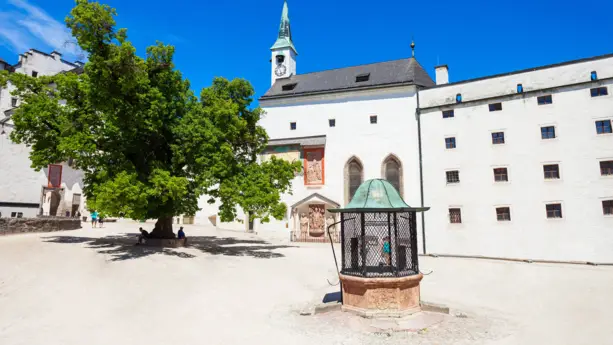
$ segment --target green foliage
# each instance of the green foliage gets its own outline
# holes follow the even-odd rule
[[[13,141],[31,146],[32,167],[36,169],[71,158],[85,175],[84,191],[89,207],[110,216],[124,215],[134,219],[166,218],[181,214],[193,215],[198,209],[198,197],[205,194],[211,197],[209,202],[219,201],[221,219],[227,221],[235,218],[237,205],[266,222],[271,216],[280,219],[284,216],[286,207],[280,200],[280,193],[290,192],[291,181],[301,165],[276,159],[261,163],[257,159],[267,143],[266,131],[256,124],[264,112],[259,108],[250,108],[254,92],[249,82],[239,79],[231,81],[217,77],[209,88],[202,89],[199,100],[190,89],[190,84],[173,65],[174,47],[159,42],[148,48],[144,59],[136,55],[136,50],[127,39],[127,30],[115,28],[115,10],[105,5],[85,0],[78,0],[66,22],[80,46],[89,56],[83,73],[62,73],[54,76],[34,78],[21,74],[0,74],[0,83],[11,82],[17,89],[13,92],[23,101],[12,117],[15,127],[10,136]]]

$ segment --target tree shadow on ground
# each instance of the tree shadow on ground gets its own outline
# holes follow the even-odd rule
[[[45,237],[45,242],[68,244],[78,243],[85,244],[87,248],[95,249],[98,253],[112,255],[111,261],[122,261],[132,259],[136,259],[156,254],[160,254],[182,258],[193,258],[197,256],[184,252],[178,251],[172,248],[152,247],[143,245],[137,245],[138,234],[128,234],[102,237],[102,238],[67,236],[55,236]],[[230,256],[245,256],[257,258],[276,258],[285,257],[275,249],[290,248],[293,246],[281,245],[274,245],[262,240],[245,240],[236,238],[226,237],[222,238],[213,236],[189,236],[186,248],[196,249],[208,254]]]

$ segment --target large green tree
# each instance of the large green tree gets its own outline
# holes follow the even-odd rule
[[[291,191],[291,181],[301,165],[274,158],[265,162],[258,162],[258,156],[267,145],[266,131],[257,124],[263,113],[262,109],[250,107],[255,92],[249,82],[239,79],[231,81],[217,77],[211,86],[202,90],[199,98],[194,95],[188,82],[173,64],[174,47],[159,43],[146,49],[146,58],[139,57],[127,37],[127,29],[116,29],[114,8],[85,0],[77,0],[66,22],[78,44],[88,54],[88,61],[82,70],[36,78],[21,74],[2,74],[0,82],[11,82],[16,88],[14,92],[23,102],[12,117],[15,127],[11,134],[11,140],[31,146],[32,167],[36,169],[72,158],[78,168],[85,173],[84,189],[89,209],[96,209],[110,216],[122,215],[135,219],[158,219],[151,236],[162,238],[173,238],[172,217],[181,214],[196,214],[199,196],[208,195],[208,203],[218,201],[220,218],[224,221],[235,220],[238,205],[252,217],[268,221],[271,216],[280,219],[287,212],[279,194]]]

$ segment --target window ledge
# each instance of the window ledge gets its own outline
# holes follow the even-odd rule
[[[322,185],[306,185],[304,186],[308,189],[320,189],[324,187],[326,185],[320,184]]]
[[[545,218],[549,221],[562,221],[565,219],[562,217],[558,218]]]
[[[449,186],[453,186],[460,185],[460,183],[458,182],[447,182],[446,185]]]
[[[599,137],[608,137],[613,136],[613,133],[596,133],[596,136]]]

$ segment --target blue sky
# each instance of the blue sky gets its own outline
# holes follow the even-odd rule
[[[455,81],[609,53],[613,53],[613,28],[610,24],[610,15],[613,11],[613,0],[594,3],[564,0],[464,1],[350,0],[288,0],[294,42],[299,53],[297,65],[300,73],[409,57],[411,36],[416,39],[416,58],[432,76],[435,64],[449,64],[451,81]],[[128,34],[141,55],[156,40],[174,44],[177,48],[176,65],[190,81],[197,92],[209,84],[214,76],[246,78],[254,84],[259,97],[270,87],[270,48],[276,37],[283,0],[163,0],[105,0],[118,10],[118,26],[128,27]],[[63,27],[63,19],[75,3],[71,0],[0,0],[0,57],[11,63],[16,63],[18,53],[32,47],[46,52],[56,49],[64,53],[64,57],[71,60],[79,54],[76,47],[64,44],[69,37]]]

